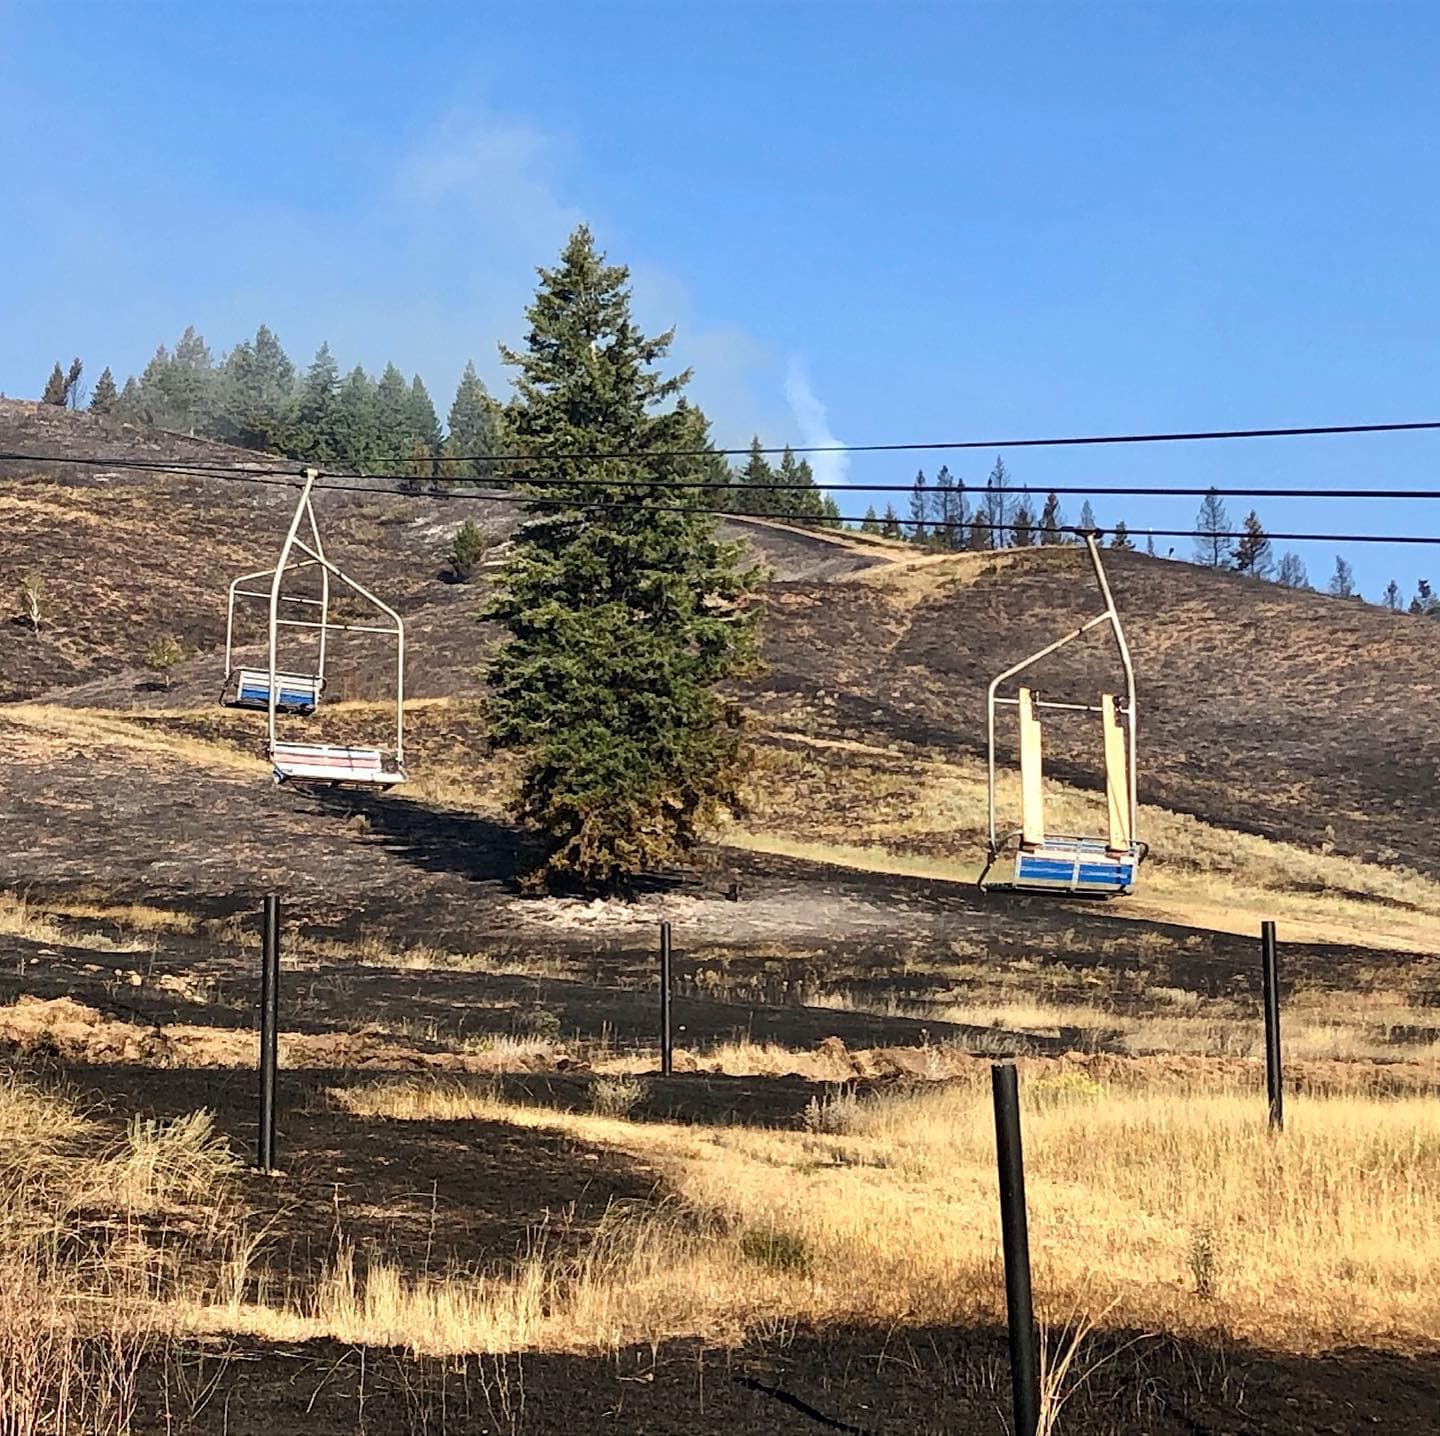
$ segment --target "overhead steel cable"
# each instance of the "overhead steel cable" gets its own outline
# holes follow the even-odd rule
[[[791,445],[722,448],[587,450],[519,453],[446,455],[448,462],[530,463],[602,461],[608,459],[642,460],[741,457],[754,453],[765,455],[809,455],[1027,449],[1225,441],[1440,431],[1440,420],[1377,423],[1125,433],[976,440],[914,441],[859,444]],[[86,457],[0,453],[0,461],[20,461],[87,464],[114,467],[150,467],[153,461],[136,461],[121,457]],[[160,466],[174,471],[212,467],[202,462],[183,460]]]
[[[299,473],[300,469],[292,466],[290,461],[273,462],[231,462],[138,458],[130,456],[107,456],[0,452],[0,462],[33,463],[157,471],[162,472],[212,474],[240,473],[257,475]]]
[[[478,483],[487,487],[528,488],[618,488],[733,493],[810,493],[827,491],[813,482],[762,482],[672,479],[629,479],[614,481],[582,476],[571,478],[444,476],[416,473],[388,474],[323,470],[315,488],[346,492],[415,495],[415,489],[385,489],[376,485],[403,483],[418,485]],[[1008,498],[1058,496],[1185,498],[1192,497],[1417,501],[1440,500],[1440,488],[1400,488],[1380,489],[1210,485],[1020,485],[1009,485],[1002,492]],[[157,460],[98,459],[55,455],[0,453],[0,462],[71,463],[201,477],[252,479],[257,482],[298,483],[305,467],[175,464]],[[857,495],[876,493],[913,494],[913,483],[848,484],[829,486]],[[956,487],[955,494],[979,497],[991,491],[982,486]],[[430,491],[429,497],[502,497],[457,491],[453,494]],[[930,484],[924,491],[932,497],[949,491]]]
[[[834,525],[849,525],[853,531],[866,522],[879,522],[869,516],[816,514],[708,507],[702,504],[625,503],[611,499],[583,502],[513,491],[502,493],[386,487],[381,482],[438,482],[433,476],[358,475],[376,482],[316,482],[316,490],[405,498],[514,504],[533,509],[564,510],[579,513],[611,511],[701,513],[720,518],[733,517],[824,529]],[[228,468],[177,470],[161,461],[113,462],[105,460],[0,453],[0,461],[25,462],[103,463],[111,467],[129,467],[225,481],[299,487],[303,469]],[[1279,532],[1265,531],[1271,541],[1332,543],[1440,545],[1440,535]],[[1052,492],[1083,493],[1125,493],[1156,497],[1197,495],[1248,496],[1252,491],[1241,489],[1136,487],[1132,489],[1065,489]],[[904,519],[895,519],[912,531],[917,525],[927,531],[1012,531],[1026,526],[982,520]],[[1436,498],[1440,493],[1426,490],[1385,491],[1276,490],[1272,496],[1382,498],[1397,497]],[[1140,538],[1197,538],[1219,541],[1237,541],[1246,536],[1244,531],[1217,532],[1195,529],[1132,528],[1127,525],[1127,535]],[[680,489],[692,487],[676,481],[626,481],[605,487]],[[1076,525],[1044,527],[1035,522],[1028,527],[1031,534],[1081,534],[1087,531]],[[1007,496],[1053,490],[1006,489]],[[748,485],[719,485],[730,492],[743,493]]]
[[[1030,438],[858,444],[794,445],[658,451],[645,450],[506,455],[448,455],[454,462],[479,462],[492,459],[517,462],[560,461],[613,458],[632,459],[665,457],[694,458],[710,456],[741,457],[754,453],[765,455],[810,455],[1018,449],[1241,440],[1246,439],[1312,437],[1427,431],[1440,431],[1440,420],[1384,423],[1136,433]]]

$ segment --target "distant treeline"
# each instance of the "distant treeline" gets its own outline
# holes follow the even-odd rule
[[[349,472],[403,477],[411,482],[523,477],[523,467],[507,465],[506,406],[490,394],[471,362],[461,375],[443,427],[424,382],[388,363],[377,380],[358,365],[344,374],[326,343],[302,373],[265,325],[216,361],[202,336],[190,326],[171,350],[161,344],[141,374],[118,386],[108,366],[85,401],[82,359],[52,370],[42,398],[47,403],[112,415]],[[974,550],[1078,543],[1074,529],[1099,529],[1088,500],[1072,526],[1053,491],[1036,513],[1027,494],[1017,494],[1003,458],[998,457],[984,483],[973,488],[943,464],[931,481],[922,469],[915,476],[903,516],[889,503],[881,514],[871,505],[856,527],[858,531],[940,549]],[[708,423],[699,408],[682,400],[691,415],[701,487],[692,491],[696,504],[844,528],[836,501],[817,486],[810,463],[787,448],[773,464],[756,437],[744,462],[733,467],[712,450]],[[1218,492],[1201,503],[1191,561],[1204,567],[1233,570],[1295,589],[1312,588],[1304,562],[1292,551],[1277,556],[1255,510],[1235,530]],[[1392,610],[1440,617],[1440,601],[1423,578],[1407,604],[1393,578],[1379,601]],[[1325,590],[1335,597],[1360,599],[1350,564],[1339,554]],[[1110,548],[1135,549],[1128,525],[1119,520],[1106,531]],[[1145,552],[1159,557],[1150,538]]]
[[[1058,494],[1049,492],[1037,516],[1026,494],[1014,492],[1011,475],[999,456],[983,485],[973,488],[943,465],[931,482],[922,469],[915,475],[904,518],[888,503],[883,515],[868,507],[859,531],[940,549],[968,550],[1080,543],[1076,529],[1101,532],[1089,500],[1085,501],[1075,524],[1064,515]],[[1250,510],[1236,530],[1217,490],[1206,495],[1196,516],[1191,561],[1199,566],[1243,573],[1293,589],[1312,590],[1305,563],[1292,550],[1277,556],[1256,510]],[[1382,593],[1381,605],[1394,611],[1440,617],[1440,599],[1423,578],[1408,605],[1393,578]],[[1325,590],[1334,597],[1362,600],[1349,562],[1339,554]],[[1128,524],[1117,520],[1103,536],[1114,550],[1134,550],[1136,546]],[[1145,552],[1159,557],[1153,538],[1146,537]],[[1172,547],[1163,557],[1176,557]]]
[[[488,392],[472,361],[465,366],[443,427],[421,376],[406,377],[390,362],[376,380],[360,365],[343,374],[327,342],[302,373],[271,330],[262,324],[253,340],[242,341],[217,362],[202,336],[188,327],[172,350],[161,344],[139,377],[131,376],[119,387],[107,366],[85,402],[79,357],[66,370],[56,363],[44,392],[43,402],[120,417],[348,472],[404,477],[413,481],[523,477],[524,468],[507,465],[506,407]],[[697,503],[752,513],[785,515],[838,526],[840,510],[816,485],[811,466],[786,449],[778,465],[769,463],[757,437],[745,465],[732,469],[720,455],[702,456],[712,448],[707,420],[697,407],[689,403],[701,480],[714,486],[693,491]]]

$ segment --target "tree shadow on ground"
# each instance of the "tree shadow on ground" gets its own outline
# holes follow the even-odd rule
[[[239,1436],[269,1436],[280,1422],[317,1436],[360,1430],[502,1432],[510,1436],[570,1436],[574,1432],[621,1431],[638,1436],[790,1436],[803,1430],[869,1436],[1001,1433],[1009,1429],[1009,1365],[1003,1330],[983,1324],[872,1327],[857,1323],[816,1331],[780,1322],[769,1339],[756,1336],[733,1348],[714,1348],[690,1338],[621,1348],[604,1355],[537,1353],[418,1359],[397,1350],[361,1350],[326,1340],[284,1348],[245,1345],[219,1376],[210,1414],[193,1429]],[[1429,1436],[1440,1395],[1440,1361],[1351,1349],[1309,1357],[1124,1331],[1094,1337],[1076,1368],[1089,1373],[1075,1383],[1063,1409],[1066,1436],[1258,1436],[1262,1433],[1328,1433],[1332,1436]],[[147,1378],[145,1402],[158,1402],[159,1378],[153,1370]]]
[[[320,809],[342,817],[363,817],[375,842],[397,858],[429,871],[457,875],[474,882],[513,886],[538,857],[537,845],[518,829],[474,814],[435,808],[393,793],[384,795],[343,789],[318,789],[305,796]]]

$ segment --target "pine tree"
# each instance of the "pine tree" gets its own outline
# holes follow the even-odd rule
[[[1418,580],[1416,596],[1412,599],[1408,610],[1410,614],[1424,616],[1440,616],[1440,600],[1433,592],[1429,581],[1423,578]]]
[[[780,516],[798,520],[825,516],[826,512],[822,496],[814,481],[812,469],[807,460],[798,461],[788,444],[783,451],[781,463],[774,477],[774,482],[785,487],[772,492],[773,508],[767,510]]]
[[[1129,535],[1127,525],[1122,521],[1117,521],[1113,531],[1110,547],[1115,550],[1126,551],[1134,551],[1135,546]]]
[[[319,466],[332,465],[342,459],[337,429],[339,377],[338,366],[327,342],[320,346],[300,383],[296,404],[296,421],[294,444],[297,456]]]
[[[435,472],[435,462],[439,454],[442,440],[439,422],[434,405],[420,376],[416,373],[412,378],[406,402],[406,420],[413,458],[417,461],[408,466],[411,472],[429,476]]]
[[[1222,569],[1229,566],[1228,533],[1230,529],[1230,521],[1223,502],[1213,488],[1205,496],[1196,519],[1195,562],[1201,566],[1214,569]]]
[[[824,494],[821,499],[822,508],[821,521],[822,526],[834,529],[843,529],[845,525],[842,520],[841,510],[833,497],[828,494]]]
[[[1090,501],[1086,499],[1083,503],[1078,526],[1080,530],[1093,533],[1099,535],[1099,527]]]
[[[698,502],[704,506],[716,509],[731,507],[731,490],[733,475],[724,456],[716,452],[708,418],[700,407],[685,397],[680,397],[676,405],[676,425],[681,437],[676,449],[685,454],[696,456],[685,459],[683,476],[705,484],[707,488],[694,490]]]
[[[967,548],[973,551],[984,551],[996,547],[996,534],[990,527],[986,509],[981,509],[978,516],[973,520],[968,533]]]
[[[1047,546],[1059,545],[1065,542],[1064,520],[1058,496],[1053,490],[1047,496],[1040,519],[1040,544]]]
[[[903,535],[902,526],[892,504],[887,503],[885,514],[881,522],[881,531],[883,536],[892,539],[900,539]]]
[[[1271,542],[1261,524],[1256,511],[1252,509],[1246,516],[1243,525],[1243,532],[1232,553],[1234,567],[1238,572],[1249,573],[1261,578],[1268,578],[1273,566],[1271,555]]]
[[[1006,526],[1010,518],[1011,503],[1008,492],[1011,480],[1002,456],[998,455],[986,482],[984,505],[984,517],[991,527],[989,547],[1000,548],[1006,544]]]
[[[1396,580],[1392,578],[1387,585],[1383,595],[1383,603],[1385,607],[1393,612],[1401,612],[1403,607],[1400,589]]]
[[[734,507],[738,512],[754,514],[769,514],[775,512],[777,495],[772,486],[779,480],[763,451],[760,436],[754,435],[746,461],[734,478]]]
[[[878,535],[882,533],[881,525],[873,505],[868,506],[860,527],[860,532],[872,535]]]
[[[409,418],[409,389],[399,368],[393,362],[387,364],[376,386],[375,401],[379,440],[376,471],[387,474],[400,474],[406,472],[411,455],[412,445]]]
[[[1013,547],[1022,548],[1031,546],[1036,542],[1035,521],[1028,502],[1022,498],[1013,511],[1011,520],[1010,541]]]
[[[295,432],[295,369],[275,334],[266,325],[260,325],[252,342],[241,342],[224,359],[217,380],[217,434],[238,446],[284,454],[291,447]]]
[[[172,427],[171,369],[172,361],[167,347],[162,344],[157,349],[140,376],[137,387],[137,403],[136,416],[145,423],[165,428]]]
[[[1298,590],[1310,588],[1306,567],[1298,555],[1288,550],[1281,558],[1277,567],[1275,581],[1279,586]]]
[[[137,419],[141,417],[141,395],[139,383],[132,374],[127,379],[120,393],[116,407],[117,414],[129,419]]]
[[[935,539],[946,548],[958,549],[964,546],[964,532],[968,514],[964,482],[952,476],[947,466],[942,465],[936,476],[933,504],[938,525],[934,532]]]
[[[80,384],[84,366],[79,356],[73,359],[65,377],[64,394],[64,405],[72,410],[81,408],[83,401],[83,392]]]
[[[42,395],[41,403],[57,407],[64,407],[66,400],[66,386],[65,373],[58,360],[54,365]]]
[[[190,325],[179,340],[163,375],[164,406],[167,415],[166,426],[186,433],[206,432],[213,422],[215,376],[211,354],[203,338]]]
[[[356,366],[340,385],[335,401],[334,442],[337,461],[357,472],[373,471],[382,454],[379,420],[374,384],[362,367]]]
[[[489,617],[503,624],[509,636],[490,666],[492,741],[521,753],[523,772],[516,812],[542,832],[547,855],[531,882],[569,881],[610,891],[689,854],[720,809],[736,807],[743,760],[739,710],[716,686],[745,669],[755,654],[755,613],[745,600],[758,575],[739,569],[739,546],[720,543],[701,497],[677,501],[676,492],[640,487],[641,483],[700,474],[703,466],[675,454],[694,433],[694,420],[674,409],[689,373],[665,378],[659,370],[673,336],[643,336],[631,318],[627,270],[606,263],[583,225],[571,236],[555,269],[541,269],[524,351],[501,350],[516,375],[506,423],[519,451],[540,458],[510,471],[567,508],[534,508],[518,533]]]
[[[910,501],[910,514],[909,537],[913,542],[924,543],[930,535],[929,520],[931,512],[931,499],[927,487],[926,477],[923,470],[918,470],[912,486]]]
[[[1150,557],[1156,557],[1157,553],[1153,535],[1147,533],[1145,553]]]
[[[1337,554],[1335,568],[1328,585],[1328,592],[1333,596],[1339,598],[1356,598],[1360,597],[1354,586],[1353,571],[1349,563],[1341,556]]]
[[[92,413],[109,416],[115,413],[119,402],[119,396],[110,367],[106,367],[102,372],[97,382],[90,401],[89,408]]]
[[[448,414],[446,438],[444,442],[445,472],[452,477],[484,478],[497,471],[489,456],[504,453],[505,443],[501,410],[480,379],[472,361],[467,361]]]

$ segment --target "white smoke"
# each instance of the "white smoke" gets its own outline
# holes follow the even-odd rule
[[[826,407],[814,393],[804,363],[797,357],[789,361],[785,382],[785,395],[800,434],[802,447],[830,447],[842,444],[830,427]],[[823,489],[842,487],[848,482],[849,455],[841,452],[806,454],[817,484]]]

